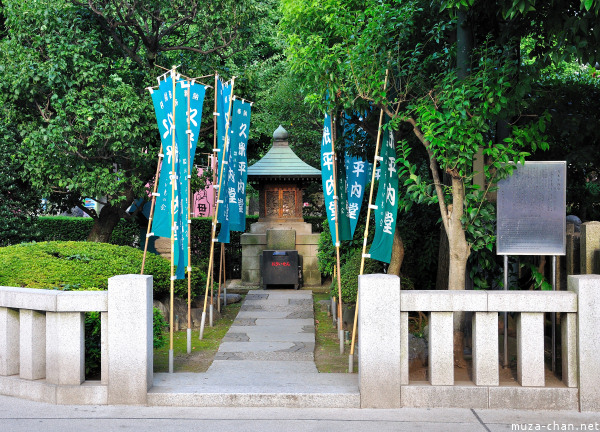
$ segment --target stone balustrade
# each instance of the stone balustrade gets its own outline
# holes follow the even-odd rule
[[[51,403],[66,404],[146,404],[147,390],[151,387],[153,378],[152,295],[152,276],[124,275],[110,278],[107,291],[68,292],[53,290],[5,287],[0,287],[0,394]],[[97,381],[85,381],[85,333],[84,324],[86,312],[101,312],[101,379]]]
[[[580,409],[584,411],[600,411],[600,313],[600,275],[569,276],[569,291],[401,291],[399,278],[391,275],[366,275],[359,278],[360,301],[359,318],[359,384],[361,395],[361,406],[384,408],[411,407],[517,408],[522,409]],[[429,313],[428,383],[412,382],[409,378],[409,344],[408,339],[409,313],[417,311]],[[455,382],[454,365],[453,317],[455,312],[472,312],[472,381]],[[500,312],[513,312],[516,319],[516,343],[517,383],[504,384],[500,382],[498,319]],[[561,313],[561,341],[562,382],[547,385],[544,358],[544,315],[547,311]]]

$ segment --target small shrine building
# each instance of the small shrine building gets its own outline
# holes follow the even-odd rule
[[[303,205],[303,191],[310,182],[321,181],[321,172],[302,161],[288,145],[288,132],[280,125],[273,134],[273,145],[264,157],[248,168],[248,180],[259,192],[259,221],[250,226],[250,232],[241,235],[242,254],[242,283],[248,285],[256,285],[260,283],[261,277],[260,258],[263,250],[297,250],[302,262],[303,283],[306,286],[318,286],[321,282],[321,275],[318,268],[317,252],[319,233],[312,233],[312,224],[304,222],[302,213]]]

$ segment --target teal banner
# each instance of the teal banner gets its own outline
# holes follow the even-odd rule
[[[251,103],[236,99],[233,103],[231,131],[230,132],[230,146],[231,144],[227,194],[229,210],[229,229],[232,231],[237,231],[241,232],[245,231],[246,217],[246,196],[247,174],[247,155],[246,151],[250,126],[251,110]]]
[[[152,228],[153,233],[157,236],[166,237],[171,237],[171,181],[170,177],[172,174],[172,134],[175,133],[175,126],[173,122],[173,79],[169,76],[165,76],[165,80],[159,79],[159,90],[153,90],[151,94],[153,101],[162,147],[163,157],[158,186]]]
[[[335,208],[336,204],[334,200],[334,154],[332,150],[332,122],[329,114],[325,114],[324,126],[321,147],[321,164],[322,186],[323,190],[325,207],[333,244],[335,245],[338,242],[335,229],[336,215]]]
[[[231,82],[223,83],[220,78],[217,81],[217,139],[219,152],[218,153],[218,174],[222,190],[220,191],[219,206],[217,220],[222,224],[227,224],[228,220],[226,216],[228,207],[226,194],[229,171],[229,148],[230,150],[229,140],[226,136],[226,132],[229,128],[230,119],[229,119],[232,94],[232,86]],[[220,233],[219,238],[226,239]],[[229,234],[227,234],[226,238],[229,238]],[[223,231],[223,225],[220,230]]]
[[[193,166],[193,159],[196,147],[196,139],[199,132],[205,88],[180,79],[179,75],[174,77],[165,75],[165,80],[159,80],[159,89],[151,93],[162,144],[164,156],[160,172],[152,231],[157,236],[172,238],[174,242],[174,260],[177,270],[175,275],[177,279],[185,279],[185,271],[188,265],[188,178],[191,174]],[[175,94],[173,94],[173,82],[175,78]],[[188,142],[190,146],[188,159]],[[172,120],[175,113],[175,121]]]
[[[348,150],[351,146],[355,149],[362,149],[363,154],[365,152],[364,143],[367,142],[366,132],[356,125],[350,122],[351,117],[346,114],[344,121],[343,135],[345,143],[345,147],[344,163],[346,174],[347,215],[350,225],[350,238],[353,237],[358,221],[368,179],[368,167],[363,157],[349,154]]]
[[[391,258],[392,246],[398,211],[398,201],[397,197],[398,189],[398,176],[396,168],[396,154],[392,131],[383,132],[383,140],[381,150],[381,161],[378,168],[379,172],[379,183],[376,201],[375,220],[375,233],[373,242],[369,251],[371,258],[384,262],[389,263]]]
[[[336,176],[338,197],[338,228],[339,236],[342,241],[348,240],[352,240],[352,236],[353,232],[351,228],[351,220],[349,216],[349,207],[348,194],[347,192],[348,188],[345,159],[336,162],[337,171]]]

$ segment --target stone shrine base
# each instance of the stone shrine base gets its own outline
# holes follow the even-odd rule
[[[298,222],[276,223],[257,222],[251,225],[250,232],[241,235],[242,255],[242,284],[247,285],[259,285],[261,281],[260,261],[263,250],[297,250],[301,258],[304,286],[321,286],[321,275],[318,267],[317,254],[320,234],[313,234],[310,223]]]

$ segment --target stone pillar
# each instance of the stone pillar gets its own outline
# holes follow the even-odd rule
[[[577,314],[573,313],[561,313],[561,349],[562,371],[562,380],[567,387],[577,387],[578,383],[577,350]]]
[[[267,249],[266,244],[266,234],[245,233],[240,236],[240,241],[242,249],[242,267],[241,271],[242,283],[248,285],[259,285],[261,277],[260,260],[263,250]]]
[[[566,256],[565,256],[567,276],[572,275],[579,274],[580,270],[580,233],[575,231],[575,227],[573,223],[567,223],[566,228],[567,228],[566,235]]]
[[[580,257],[581,274],[596,274],[600,273],[600,222],[593,221],[595,222],[586,222],[581,225],[580,248]]]
[[[47,366],[46,381],[52,384],[63,385],[80,385],[85,379],[84,314],[79,312],[46,312],[46,362]]]
[[[296,231],[289,229],[266,229],[266,250],[295,250],[296,244]]]
[[[35,380],[45,378],[46,374],[46,318],[45,314],[37,311],[25,309],[20,309],[20,339],[19,343],[20,353],[20,369],[19,373],[21,378],[31,380]]]
[[[361,408],[399,408],[401,403],[400,394],[401,383],[400,336],[401,332],[400,317],[400,281],[398,276],[379,274],[359,276],[359,294],[360,298],[359,317],[359,384],[361,403]]]
[[[429,343],[428,347],[429,357],[429,365],[428,372],[429,380],[432,385],[454,385],[454,379],[453,337],[453,312],[431,312],[429,319]]]
[[[577,340],[578,358],[580,411],[600,411],[600,291],[600,275],[580,275],[578,276],[570,276],[568,282],[569,290],[574,291],[578,296],[577,329]]]
[[[7,376],[19,374],[19,341],[20,337],[19,324],[19,311],[14,309],[0,307],[0,376]]]
[[[302,234],[296,233],[296,248],[298,251],[299,255],[302,255],[303,276],[304,286],[321,286],[321,274],[319,270],[317,257],[320,234]]]
[[[517,378],[520,385],[526,387],[543,387],[545,383],[544,344],[544,313],[521,312],[517,316]]]
[[[147,404],[147,390],[152,387],[153,377],[153,313],[152,276],[144,275],[121,275],[108,279],[108,404]]]
[[[108,384],[108,312],[101,312],[100,317],[101,315],[101,382],[104,386]]]
[[[400,377],[401,385],[409,385],[409,356],[410,358],[409,343],[408,333],[409,323],[408,319],[410,314],[407,312],[400,312],[400,331],[401,349],[400,354],[401,368],[401,372]]]
[[[499,386],[499,370],[498,329],[498,312],[475,312],[473,316],[472,327],[472,342],[473,376],[474,384],[480,386]]]

